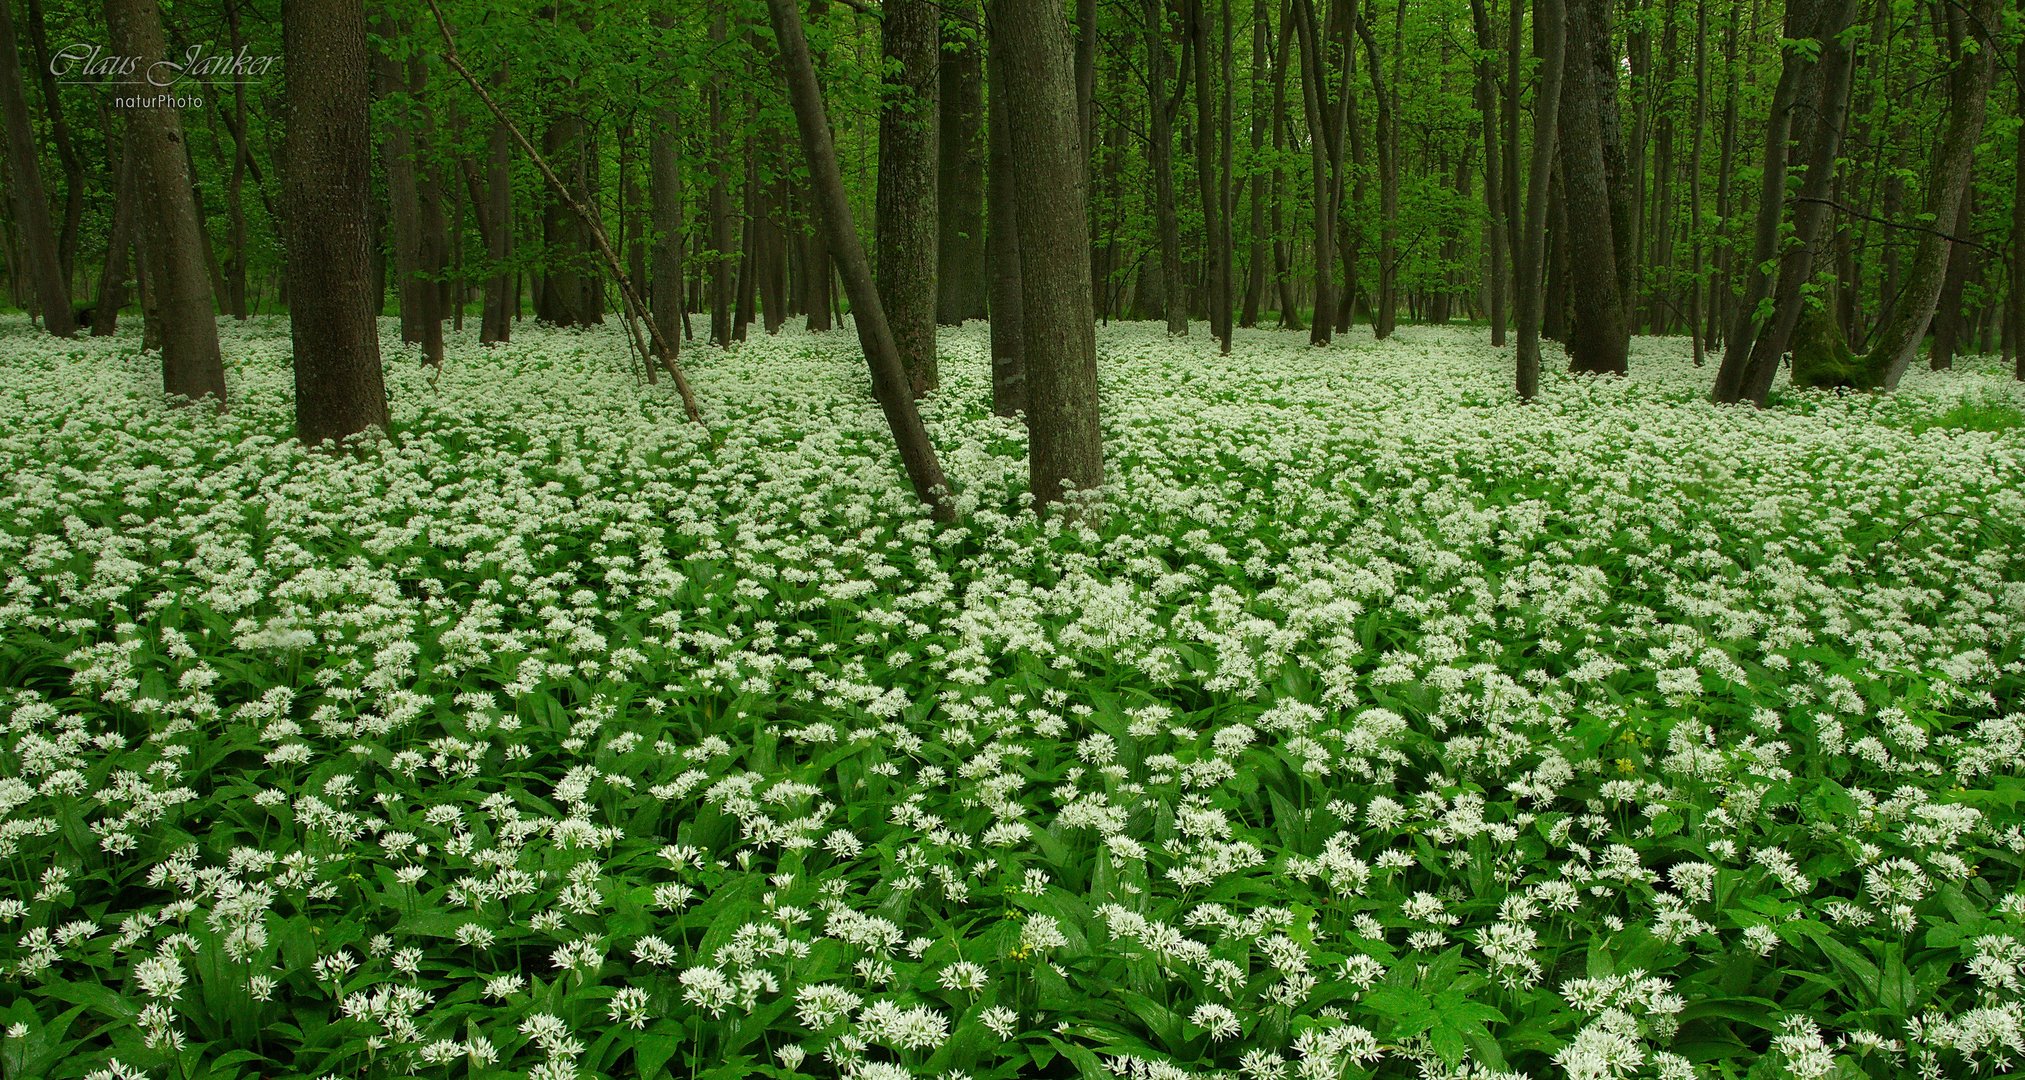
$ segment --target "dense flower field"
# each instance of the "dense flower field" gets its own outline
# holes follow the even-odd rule
[[[1241,332],[1234,356],[1139,325],[1100,331],[1110,475],[1102,516],[1070,529],[1023,512],[1024,432],[990,415],[983,328],[945,333],[944,387],[925,406],[966,520],[937,528],[909,497],[849,334],[793,334],[688,356],[709,430],[685,424],[667,389],[633,382],[618,333],[521,332],[497,353],[460,338],[438,378],[388,342],[396,437],[354,455],[310,455],[292,443],[286,322],[227,326],[231,412],[163,408],[133,338],[56,344],[13,321],[0,351],[0,1076],[25,1077],[1180,1077],[1880,1077],[1998,1075],[2025,1064],[2025,430],[2000,430],[2025,399],[1991,362],[1911,378],[1896,397],[1789,395],[1767,412],[1709,407],[1683,341],[1639,341],[1628,381],[1553,376],[1532,408],[1508,402],[1509,357],[1472,330],[1416,330],[1318,352],[1297,335]]]

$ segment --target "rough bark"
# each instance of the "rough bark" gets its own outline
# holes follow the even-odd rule
[[[368,56],[364,9],[359,0],[291,0],[282,15],[288,123],[282,177],[289,233],[285,266],[294,357],[297,434],[307,446],[343,438],[389,423],[376,321],[378,297],[371,295],[369,205],[371,193]]]
[[[1160,306],[1170,334],[1186,335],[1188,324],[1178,216],[1173,183],[1172,115],[1168,101],[1166,0],[1143,0],[1150,144],[1148,162],[1155,198],[1155,227],[1159,258]]]
[[[890,66],[897,65],[898,71],[885,86],[880,116],[875,229],[879,294],[913,392],[918,397],[937,387],[939,380],[936,359],[938,97],[938,7],[929,0],[888,0],[881,8],[882,53]]]
[[[871,370],[874,392],[891,429],[913,488],[937,520],[954,520],[954,507],[936,453],[917,409],[906,372],[883,311],[864,248],[857,235],[834,144],[797,5],[798,0],[766,0],[781,55],[789,93],[815,191],[822,208],[821,218],[850,296],[860,341]],[[1079,232],[1083,226],[1080,214],[1074,223]]]
[[[1253,47],[1250,85],[1252,98],[1250,133],[1250,159],[1254,164],[1249,181],[1249,244],[1246,282],[1239,325],[1248,328],[1255,326],[1260,313],[1270,262],[1269,245],[1274,238],[1266,232],[1266,212],[1267,178],[1256,170],[1255,163],[1263,157],[1266,129],[1269,123],[1269,112],[1260,105],[1268,100],[1267,73],[1270,32],[1268,0],[1253,0]]]
[[[1022,333],[1028,403],[1030,487],[1038,511],[1052,506],[1070,492],[1095,492],[1104,479],[1086,219],[1087,187],[1086,161],[1075,125],[1075,89],[1069,33],[1056,0],[990,0],[995,61],[1003,60],[1010,149],[1020,164],[1015,183],[1021,263]]]
[[[1230,247],[1224,208],[1224,196],[1218,182],[1217,166],[1220,159],[1215,84],[1211,76],[1212,51],[1209,21],[1203,0],[1183,0],[1187,30],[1193,43],[1194,69],[1193,87],[1197,108],[1195,159],[1197,163],[1198,190],[1204,221],[1208,320],[1212,334],[1218,339],[1222,353],[1230,352]]]
[[[1503,179],[1495,71],[1497,44],[1484,0],[1469,0],[1478,47],[1475,92],[1481,122],[1485,156],[1484,160],[1485,202],[1488,214],[1484,231],[1490,267],[1484,285],[1487,312],[1491,325],[1491,342],[1494,347],[1504,346],[1506,338],[1507,227],[1504,218],[1505,201],[1501,187]]]
[[[165,392],[195,401],[210,395],[222,409],[227,396],[216,323],[213,285],[205,266],[196,204],[179,114],[168,95],[151,93],[134,95],[135,107],[126,109],[129,137],[143,175],[146,198],[141,203],[154,211],[143,215],[147,256],[152,265],[149,284],[157,308],[148,318],[160,326]],[[105,0],[112,49],[146,66],[164,61],[167,52],[157,0]]]
[[[733,249],[733,215],[731,207],[732,159],[729,130],[725,118],[723,74],[713,69],[707,91],[712,150],[712,185],[708,193],[709,237],[708,281],[707,292],[710,314],[710,339],[717,346],[728,347],[733,338],[732,316],[733,260],[737,257]],[[709,39],[720,47],[727,39],[726,16],[720,12],[713,21]]]

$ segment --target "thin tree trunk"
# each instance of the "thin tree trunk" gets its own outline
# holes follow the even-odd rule
[[[1700,367],[1705,363],[1703,312],[1705,289],[1702,240],[1702,157],[1707,119],[1707,9],[1709,0],[1697,0],[1694,71],[1696,88],[1692,142],[1688,165],[1689,193],[1689,291],[1688,329],[1694,366]]]
[[[70,298],[69,281],[43,187],[34,129],[29,114],[13,24],[12,3],[0,4],[0,118],[6,129],[8,186],[15,224],[21,235],[24,258],[36,300],[41,308],[44,328],[55,337],[72,337],[78,329]]]
[[[511,136],[505,124],[494,122],[488,141],[488,167],[485,194],[486,210],[479,216],[492,222],[492,231],[486,238],[488,259],[492,265],[492,274],[487,280],[480,340],[485,343],[504,343],[510,340],[512,315],[517,307],[517,278],[506,266],[511,254],[515,218],[513,201],[511,163]],[[502,61],[494,82],[495,87],[503,89],[508,79],[507,63]]]
[[[2016,364],[2015,378],[2025,382],[2025,137],[2019,137],[2015,151],[2010,273],[2007,327]],[[2014,77],[2025,70],[2025,41],[2021,41],[2016,52],[2013,69]],[[2019,116],[2025,116],[2025,79],[2017,79],[2017,105]]]
[[[658,323],[673,328],[686,312],[683,293],[684,270],[684,178],[680,153],[682,105],[678,85],[672,81],[661,89],[662,98],[652,114],[649,193],[653,231],[650,309]],[[677,12],[671,2],[658,7],[653,18],[658,32],[666,38],[665,48],[672,50],[676,45]],[[679,352],[679,335],[674,335],[669,346]],[[672,68],[672,53],[663,54],[671,58],[663,62]]]
[[[1507,225],[1504,219],[1505,199],[1501,187],[1503,178],[1495,72],[1496,42],[1484,0],[1469,0],[1479,53],[1476,65],[1476,97],[1483,130],[1485,201],[1488,215],[1485,228],[1486,245],[1489,250],[1489,271],[1484,290],[1491,329],[1491,342],[1494,347],[1504,346],[1506,338]]]
[[[928,0],[885,0],[881,20],[882,56],[900,71],[887,85],[880,114],[877,184],[876,244],[880,298],[916,398],[938,387],[935,314],[937,283],[938,35],[939,8]]]
[[[1187,31],[1193,43],[1194,69],[1193,89],[1197,107],[1196,157],[1200,202],[1204,216],[1205,254],[1210,331],[1220,344],[1220,351],[1226,355],[1230,352],[1229,249],[1222,195],[1216,175],[1219,158],[1215,83],[1211,76],[1212,53],[1209,21],[1204,0],[1183,0]]]
[[[732,313],[733,225],[730,197],[731,173],[730,136],[724,109],[724,76],[713,68],[708,88],[708,108],[712,147],[712,185],[708,194],[710,257],[707,265],[711,342],[720,347],[728,347],[733,339]],[[713,20],[709,39],[720,48],[727,39],[726,16],[720,12]]]
[[[1148,160],[1155,197],[1155,227],[1158,247],[1161,309],[1170,335],[1186,335],[1188,324],[1178,216],[1173,185],[1172,142],[1172,118],[1167,101],[1167,0],[1143,0],[1144,33],[1147,57],[1147,96],[1151,145]]]
[[[371,198],[368,50],[363,6],[354,0],[292,0],[282,12],[288,123],[282,179],[290,226],[285,266],[293,344],[297,433],[303,443],[316,446],[389,423],[376,322],[377,298],[371,295],[369,205]]]
[[[1547,216],[1558,131],[1558,121],[1565,67],[1565,18],[1561,0],[1536,0],[1534,19],[1535,54],[1539,57],[1539,88],[1536,95],[1532,157],[1530,164],[1527,207],[1520,239],[1516,275],[1518,337],[1517,350],[1517,392],[1523,402],[1538,396],[1541,367],[1540,348],[1543,291],[1541,278]],[[1515,34],[1509,48],[1519,50],[1519,38]]]
[[[1021,163],[1015,177],[1021,271],[1023,354],[1028,404],[1030,487],[1037,510],[1044,510],[1071,493],[1095,493],[1104,479],[1088,251],[1086,161],[1075,124],[1075,89],[1070,41],[1060,7],[1052,0],[991,0],[994,62],[1003,61],[1010,143]]]
[[[1269,122],[1268,112],[1259,105],[1268,99],[1267,72],[1270,29],[1268,0],[1253,0],[1253,50],[1250,85],[1252,102],[1250,132],[1249,181],[1249,245],[1246,283],[1239,325],[1248,328],[1255,326],[1260,313],[1270,261],[1269,245],[1274,238],[1266,233],[1266,214],[1267,178],[1258,172],[1257,163],[1263,158],[1266,128]]]
[[[1933,337],[1929,356],[1930,368],[1937,371],[1950,369],[1963,341],[1968,337],[1963,306],[1965,288],[1971,278],[1976,256],[1974,249],[1960,243],[1949,243],[1947,247],[1947,266],[1933,322]],[[1972,228],[1974,192],[1972,184],[1961,200],[1951,231],[1955,236],[1968,236]]]
[[[1398,163],[1398,141],[1392,95],[1385,84],[1375,37],[1367,19],[1358,21],[1357,32],[1363,42],[1377,110],[1377,144],[1381,207],[1378,298],[1373,317],[1373,335],[1381,340],[1390,336],[1396,326],[1398,299],[1397,272],[1398,268],[1397,231],[1399,188]]]
[[[50,129],[50,138],[65,178],[64,210],[57,243],[59,261],[66,283],[72,281],[75,254],[84,208],[87,181],[84,162],[76,148],[62,103],[60,86],[51,65],[51,56],[46,37],[46,21],[40,0],[27,0],[27,30]]]
[[[1270,205],[1274,267],[1273,276],[1280,309],[1281,328],[1298,332],[1304,328],[1301,320],[1291,272],[1291,256],[1285,228],[1285,156],[1287,137],[1287,115],[1286,84],[1294,53],[1297,21],[1293,14],[1293,0],[1285,0],[1281,12],[1279,45],[1275,62],[1272,108],[1273,142],[1272,191]]]
[[[917,496],[930,507],[936,520],[954,521],[954,506],[934,448],[914,402],[909,379],[885,317],[864,249],[856,232],[816,74],[802,26],[796,0],[767,0],[768,11],[779,45],[788,88],[815,191],[822,205],[820,218],[838,262],[852,305],[861,345],[870,367],[875,397],[882,408]],[[1084,227],[1079,214],[1074,224],[1079,231]]]
[[[133,224],[139,186],[138,170],[133,153],[123,138],[120,143],[114,209],[108,240],[107,252],[100,277],[98,297],[91,325],[93,337],[110,336],[116,332],[118,314],[125,301],[124,285],[127,274],[129,253],[133,242]]]

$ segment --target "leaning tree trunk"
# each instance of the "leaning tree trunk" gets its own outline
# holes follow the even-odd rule
[[[887,0],[882,9],[882,52],[889,64],[899,66],[899,76],[887,85],[880,115],[876,229],[879,293],[915,397],[921,396],[938,386],[936,347],[937,249],[938,67],[937,63],[939,8],[927,0]]]
[[[136,95],[137,106],[127,109],[130,145],[135,149],[145,182],[145,245],[154,272],[149,282],[159,315],[165,392],[193,400],[212,395],[221,409],[227,396],[215,316],[215,301],[204,258],[195,199],[180,120],[171,98],[161,94]],[[112,47],[119,55],[137,58],[142,67],[165,61],[166,48],[158,0],[105,0]]]
[[[14,219],[22,237],[23,252],[46,330],[57,337],[71,337],[77,328],[57,238],[44,191],[33,125],[29,114],[13,25],[12,4],[0,4],[0,119],[5,125],[7,169]]]
[[[1573,372],[1625,374],[1628,367],[1628,332],[1614,235],[1612,201],[1603,131],[1604,89],[1592,59],[1598,47],[1594,37],[1604,29],[1597,12],[1608,0],[1571,0],[1567,6],[1559,148],[1567,203],[1565,216],[1571,247],[1570,273],[1575,313],[1568,344]]]
[[[852,304],[861,345],[870,367],[874,392],[888,422],[914,490],[938,521],[954,521],[954,509],[946,480],[912,394],[908,376],[884,314],[866,255],[854,224],[830,128],[797,6],[798,0],[767,0],[767,7],[779,46],[788,87],[811,177],[821,208],[820,218],[839,266]],[[1081,215],[1074,222],[1082,229]]]
[[[940,86],[937,179],[937,273],[936,322],[954,326],[985,314],[986,271],[984,210],[986,151],[984,144],[983,47],[975,0],[960,0],[944,7],[953,26],[961,28],[947,35],[940,52],[939,73]]]
[[[1565,18],[1561,0],[1537,0],[1534,21],[1535,50],[1539,58],[1539,87],[1535,109],[1533,146],[1525,215],[1519,237],[1516,277],[1518,337],[1517,350],[1517,391],[1522,401],[1531,401],[1539,391],[1543,295],[1542,275],[1547,213],[1551,190],[1565,62]],[[1516,52],[1520,45],[1516,34],[1509,46]]]
[[[286,64],[287,128],[282,178],[289,232],[285,268],[294,355],[297,435],[312,446],[388,425],[389,419],[376,324],[378,298],[371,294],[369,206],[371,195],[368,53],[363,5],[356,0],[291,0],[281,14]]]
[[[1961,33],[1965,41],[1973,33],[1978,48],[1971,54],[1965,48],[1950,79],[1947,121],[1928,173],[1928,207],[1934,222],[1953,222],[1970,183],[1974,151],[1982,130],[1989,87],[1993,77],[1995,46],[1983,34],[1996,25],[1996,0],[1975,0]],[[1863,382],[1871,386],[1894,390],[1913,359],[1935,311],[1944,282],[1948,241],[1937,229],[1922,234],[1902,286],[1876,342],[1864,360]],[[1950,20],[1963,19],[1960,9],[1950,9]]]
[[[1013,158],[1006,110],[1003,63],[994,48],[988,67],[988,174],[986,259],[990,276],[990,303],[989,320],[993,410],[997,415],[1011,416],[1027,408],[1024,378],[1022,304],[1016,178],[1017,161]]]
[[[1030,490],[1040,511],[1072,494],[1096,492],[1104,478],[1086,218],[1087,166],[1075,120],[1075,86],[1069,36],[1060,6],[1053,0],[990,0],[995,62],[1003,61],[1010,146],[1021,151],[1015,180],[1021,269],[1022,323],[1030,445]]]

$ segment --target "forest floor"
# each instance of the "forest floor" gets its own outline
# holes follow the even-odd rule
[[[986,329],[945,330],[942,388],[923,405],[964,519],[936,527],[909,494],[851,334],[794,333],[685,354],[708,424],[685,424],[671,389],[631,378],[619,330],[534,332],[492,351],[459,334],[439,375],[387,342],[395,437],[354,454],[308,454],[293,442],[287,321],[225,324],[231,410],[166,409],[138,342],[40,339],[17,317],[0,327],[0,1054],[10,1077],[633,1076],[842,1076],[1645,1077],[1970,1075],[2012,1068],[2025,1033],[2025,390],[1988,358],[1911,376],[1895,396],[1781,392],[1771,410],[1711,407],[1683,340],[1638,339],[1629,379],[1548,376],[1537,404],[1510,401],[1511,356],[1479,328],[1417,329],[1311,350],[1302,335],[1241,331],[1232,357],[1142,323],[1099,330],[1108,476],[1102,514],[1071,528],[1024,513],[1024,431],[990,414]]]

